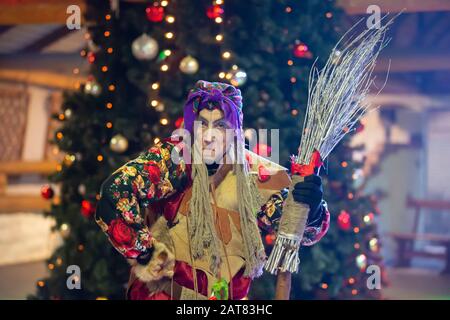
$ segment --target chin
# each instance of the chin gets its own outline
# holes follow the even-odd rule
[[[208,164],[219,163],[220,159],[218,159],[214,152],[210,153],[204,153],[203,156],[203,161]]]

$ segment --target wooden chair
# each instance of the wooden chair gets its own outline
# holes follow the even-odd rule
[[[389,234],[397,243],[397,266],[401,267],[410,266],[411,258],[416,256],[437,258],[445,260],[446,264],[443,273],[450,273],[450,234],[444,235],[425,233],[419,233],[418,230],[420,218],[422,214],[426,213],[428,209],[438,210],[450,215],[450,201],[434,200],[421,200],[408,197],[406,204],[408,208],[413,208],[415,213],[412,232],[408,233],[394,232]],[[445,247],[445,252],[429,252],[422,250],[416,250],[414,245],[416,241],[426,241],[439,244]]]

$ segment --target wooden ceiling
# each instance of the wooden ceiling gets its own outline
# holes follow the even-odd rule
[[[371,5],[377,5],[383,13],[404,11],[397,19],[389,34],[392,39],[391,43],[380,58],[377,68],[378,72],[385,72],[390,68],[391,74],[400,74],[399,78],[411,75],[416,78],[418,74],[437,73],[439,79],[445,78],[450,68],[450,12],[450,0],[336,0],[338,5],[344,9],[347,14],[342,30],[344,30],[366,14],[367,8]],[[70,73],[73,67],[80,67],[79,51],[84,45],[84,30],[69,31],[65,26],[68,6],[74,4],[79,6],[83,13],[87,5],[84,0],[3,0],[0,4],[0,69],[9,68],[17,69],[25,64],[28,71],[33,69],[33,64],[36,69],[52,68],[53,63],[48,61],[61,61],[61,65],[55,64],[60,76],[62,69]],[[75,65],[69,67],[70,62]]]

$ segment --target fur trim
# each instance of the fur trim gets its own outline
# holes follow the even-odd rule
[[[157,281],[161,280],[163,277],[172,278],[174,274],[175,261],[175,257],[173,253],[169,250],[165,244],[161,242],[156,241],[153,243],[154,251],[152,257],[149,262],[145,265],[136,264],[134,267],[134,272],[138,279],[144,282]]]

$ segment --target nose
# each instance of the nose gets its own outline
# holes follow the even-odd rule
[[[203,134],[203,140],[205,144],[209,144],[213,142],[215,138],[214,130],[211,130],[209,127],[208,130],[207,128]]]

